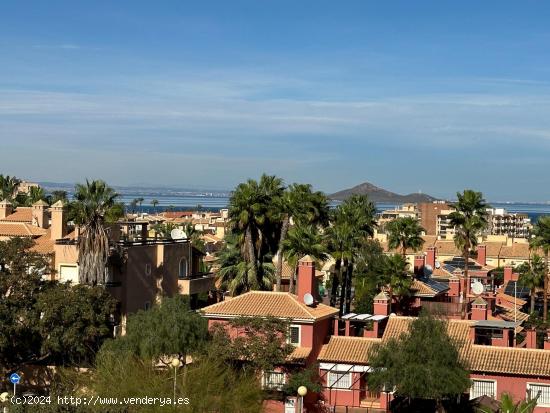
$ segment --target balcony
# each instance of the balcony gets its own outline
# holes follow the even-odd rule
[[[178,286],[181,294],[186,295],[190,295],[202,293],[206,293],[211,290],[215,289],[215,277],[213,273],[199,273],[199,274],[181,278],[178,279]]]

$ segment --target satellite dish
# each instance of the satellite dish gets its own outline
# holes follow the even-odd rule
[[[484,291],[484,287],[482,283],[478,281],[477,281],[473,283],[471,287],[472,292],[476,295],[481,295],[483,292]]]
[[[431,265],[428,264],[424,266],[424,270],[423,271],[425,276],[428,276],[432,274],[433,273],[433,269]]]
[[[314,298],[310,293],[306,293],[303,298],[304,302],[307,306],[310,306],[314,304]]]
[[[437,260],[435,262],[435,268],[439,269],[441,266],[440,262]]]
[[[170,234],[171,238],[175,240],[178,240],[186,238],[186,235],[184,231],[178,228],[176,228],[172,230]]]

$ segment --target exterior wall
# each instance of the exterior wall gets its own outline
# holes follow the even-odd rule
[[[422,227],[426,230],[426,235],[436,235],[437,223],[437,215],[441,213],[441,211],[449,208],[448,204],[442,203],[419,203],[418,206],[419,214]]]
[[[60,274],[60,267],[63,265],[77,265],[78,255],[76,245],[66,244],[54,244],[54,260],[53,267],[55,268],[55,272],[52,279],[59,280]],[[77,272],[77,278],[78,276],[78,270]]]
[[[534,378],[523,376],[514,376],[516,377],[509,376],[472,373],[470,378],[474,379],[491,380],[496,380],[496,385],[497,399],[501,398],[502,393],[510,393],[513,397],[515,401],[517,401],[525,399],[527,395],[527,383],[541,383],[550,385],[550,378],[544,379]],[[548,413],[550,410],[550,406],[539,406],[534,411],[534,413]]]

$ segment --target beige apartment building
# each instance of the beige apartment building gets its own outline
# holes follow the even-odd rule
[[[160,300],[161,296],[171,296],[178,294],[189,296],[193,307],[198,307],[209,302],[208,295],[214,288],[214,274],[200,272],[203,253],[192,246],[187,239],[177,240],[152,238],[148,238],[148,222],[120,222],[109,227],[111,242],[111,255],[108,261],[103,285],[118,300],[120,320],[123,326],[127,315],[141,309],[146,309]],[[34,240],[33,250],[51,258],[51,271],[43,277],[62,282],[79,283],[79,273],[77,240],[80,235],[78,228],[67,222],[67,213],[65,205],[59,201],[50,207],[43,201],[37,202],[31,207],[19,207],[15,209],[9,202],[4,201],[0,203],[0,240],[16,237],[27,237]]]

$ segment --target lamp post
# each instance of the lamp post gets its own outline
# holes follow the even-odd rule
[[[174,411],[176,408],[176,385],[177,373],[177,369],[181,364],[179,358],[173,358],[171,362],[171,365],[174,369],[174,376],[173,393]]]
[[[305,386],[299,386],[297,390],[297,392],[300,397],[300,413],[303,413],[303,399],[306,395],[308,391],[307,387]]]

